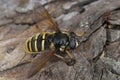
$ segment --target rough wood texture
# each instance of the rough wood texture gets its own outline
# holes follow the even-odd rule
[[[65,0],[8,0],[1,0],[0,3],[0,80],[120,80],[120,0]],[[59,24],[59,28],[62,30],[66,29],[67,30],[71,30],[77,33],[77,34],[81,34],[80,37],[81,44],[80,47],[75,50],[73,54],[75,55],[77,62],[74,66],[75,67],[70,67],[65,64],[65,63],[60,61],[51,63],[51,65],[47,66],[40,71],[36,75],[29,79],[25,78],[29,69],[30,65],[29,60],[33,59],[30,54],[26,54],[23,49],[23,44],[25,41],[25,39],[32,35],[42,31],[50,31],[49,28],[45,27],[44,21],[42,17],[40,17],[38,12],[37,12],[35,8],[39,7],[40,4],[44,5],[57,23]],[[34,26],[36,24],[40,24],[38,28]]]

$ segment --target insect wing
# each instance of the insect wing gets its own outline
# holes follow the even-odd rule
[[[44,67],[49,59],[53,56],[55,52],[53,51],[46,51],[42,53],[39,53],[33,60],[30,65],[30,71],[29,69],[27,77],[29,78],[36,74],[38,71]]]
[[[52,17],[51,16],[47,10],[41,5],[37,10],[37,12],[40,18],[42,16],[45,21],[46,26],[47,25],[52,29],[56,31],[59,30],[57,23],[53,21]]]

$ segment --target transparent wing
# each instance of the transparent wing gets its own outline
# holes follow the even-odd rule
[[[57,23],[54,21],[53,20],[51,16],[45,8],[41,5],[39,8],[35,9],[37,13],[37,16],[41,18],[41,16],[44,21],[43,23],[46,25],[50,26],[48,27],[56,31],[57,30],[59,30]]]
[[[46,51],[42,53],[39,53],[33,60],[30,65],[30,71],[29,69],[27,77],[29,78],[36,74],[39,70],[40,72],[40,68],[41,70],[46,64],[49,59],[54,55],[55,51]]]

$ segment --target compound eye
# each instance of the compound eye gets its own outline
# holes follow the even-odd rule
[[[76,47],[75,44],[76,46],[76,41],[73,39],[71,39],[69,45],[70,49],[74,49]]]

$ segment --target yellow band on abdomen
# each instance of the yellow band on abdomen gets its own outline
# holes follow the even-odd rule
[[[38,37],[40,34],[39,32],[37,35],[36,33],[35,40],[35,51],[38,52],[37,41]]]
[[[30,49],[30,52],[32,52],[31,40],[32,38],[33,37],[29,38],[29,45],[28,45]]]
[[[45,40],[42,40],[42,44],[41,48],[42,52],[44,50],[44,46]]]

